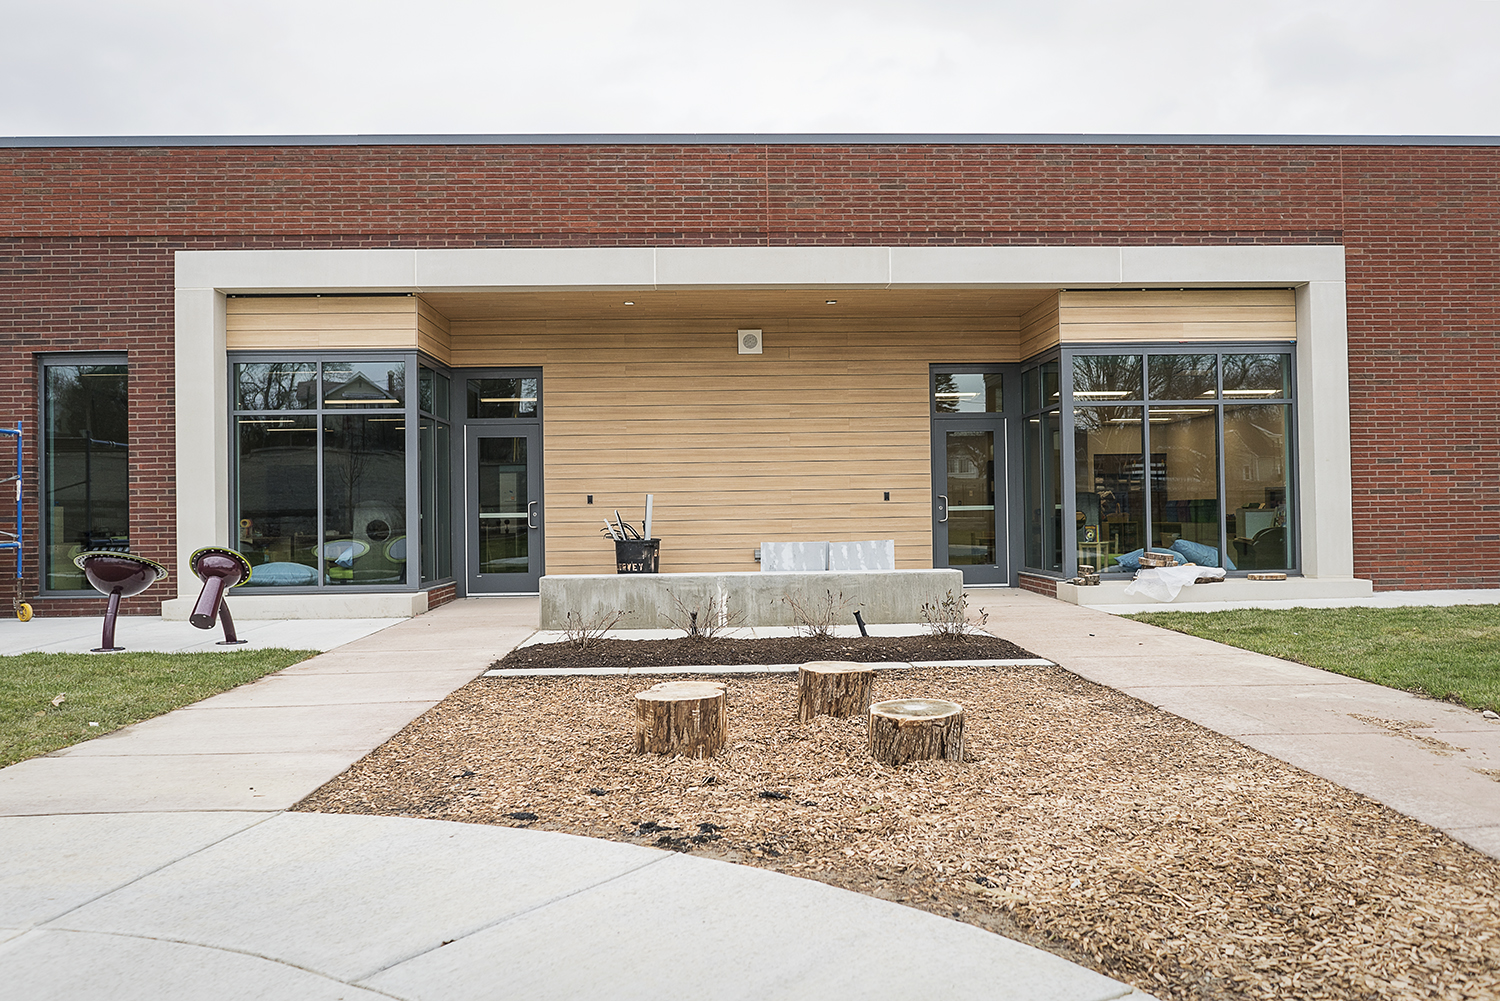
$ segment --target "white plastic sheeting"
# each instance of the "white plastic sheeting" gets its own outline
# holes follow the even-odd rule
[[[1141,569],[1123,591],[1125,595],[1141,594],[1160,601],[1174,601],[1184,587],[1191,587],[1199,578],[1212,578],[1222,580],[1226,572],[1222,567],[1206,567],[1193,564],[1179,566]]]

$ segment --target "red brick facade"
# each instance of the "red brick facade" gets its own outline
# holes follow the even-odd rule
[[[1057,590],[1058,578],[1023,571],[1017,575],[1019,588],[1051,598],[1057,597]]]
[[[1500,587],[1500,288],[1500,148],[1475,146],[911,145],[348,146],[0,149],[0,422],[27,421],[27,597],[36,593],[37,354],[126,350],[131,368],[131,548],[169,564],[175,547],[172,357],[172,253],[179,249],[284,249],[397,247],[1121,245],[1342,244],[1347,248],[1356,574],[1383,588]],[[9,555],[0,555],[0,604],[15,595]],[[83,609],[70,598],[36,602],[44,614]],[[156,590],[125,604],[127,612],[155,611]]]

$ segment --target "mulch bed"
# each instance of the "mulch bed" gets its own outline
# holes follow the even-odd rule
[[[597,639],[585,644],[562,642],[535,644],[514,650],[492,666],[499,668],[526,669],[792,664],[834,659],[861,663],[1036,659],[1035,655],[1001,638],[985,635],[954,637],[916,635],[897,637],[841,637],[823,640],[803,636],[750,639],[719,638],[695,641],[683,639],[643,640]]]
[[[532,827],[688,852],[808,878],[931,911],[1036,945],[1169,1000],[1495,998],[1500,988],[1500,864],[1376,803],[1136,700],[1053,667],[898,669],[876,675],[876,699],[920,695],[952,699],[966,706],[968,760],[885,767],[868,758],[863,719],[796,721],[796,679],[785,675],[726,676],[731,743],[707,761],[633,754],[633,694],[652,682],[632,677],[482,678],[464,687],[300,805],[300,810],[379,814]]]

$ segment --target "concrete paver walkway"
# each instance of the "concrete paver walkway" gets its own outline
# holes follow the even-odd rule
[[[545,832],[410,819],[283,812],[535,631],[536,598],[461,601],[369,635],[272,676],[136,726],[0,770],[0,977],[6,996],[39,1001],[230,998],[335,999],[653,998],[664,994],[726,998],[891,997],[935,993],[952,998],[1089,1001],[1148,996],[1062,959],[961,923],[805,880],[649,848]]]

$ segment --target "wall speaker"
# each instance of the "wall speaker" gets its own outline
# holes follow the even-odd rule
[[[738,354],[762,354],[763,342],[761,329],[741,329],[737,331],[738,341]]]

